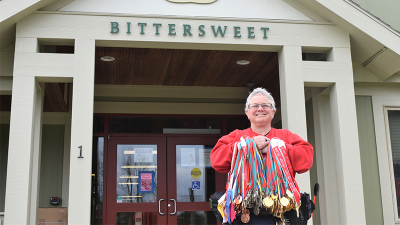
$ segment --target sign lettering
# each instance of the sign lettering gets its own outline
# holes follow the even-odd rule
[[[229,29],[233,29],[233,37],[238,38],[242,38],[241,30],[240,26],[227,27],[229,26],[219,26],[221,25],[215,26],[213,25],[207,28],[205,25],[199,25],[198,30],[198,36],[205,36],[206,32],[212,31],[214,36],[217,37],[219,36],[223,38]],[[176,26],[175,24],[168,24],[168,35],[176,36],[177,34],[176,30],[180,30],[183,31],[183,36],[193,36],[193,33],[197,32],[192,30],[192,26],[189,24],[184,24],[181,28]],[[268,39],[267,33],[270,29],[267,27],[260,27],[260,31],[256,31],[257,27],[247,27],[247,38],[253,39],[257,37],[261,37],[261,35],[263,39]],[[154,34],[159,35],[161,34],[161,30],[162,24],[160,23],[153,23],[151,27],[147,28],[147,23],[141,23],[143,22],[137,24],[140,26],[140,34],[145,35],[145,30],[150,31],[147,29],[154,29]],[[118,34],[120,30],[119,22],[110,22],[110,33],[114,34]],[[131,28],[131,22],[127,22],[126,33],[130,34],[132,33]]]

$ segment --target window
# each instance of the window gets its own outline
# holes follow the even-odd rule
[[[400,108],[387,108],[388,130],[389,145],[391,148],[391,156],[393,163],[392,171],[394,184],[393,194],[395,198],[394,200],[397,214],[397,218],[399,218],[400,212]]]

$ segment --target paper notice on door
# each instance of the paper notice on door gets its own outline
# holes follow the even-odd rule
[[[195,148],[181,148],[181,166],[194,166],[196,165],[195,160],[196,160],[195,153]]]
[[[199,149],[199,166],[202,167],[211,167],[210,158],[211,150],[213,149]]]
[[[148,162],[152,163],[153,161],[153,149],[151,148],[134,148],[134,162],[137,163],[144,162]]]
[[[148,171],[150,172],[144,171],[139,171],[139,193],[149,193],[154,192],[154,186],[155,188],[154,179],[154,171]]]

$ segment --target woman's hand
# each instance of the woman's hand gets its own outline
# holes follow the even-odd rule
[[[267,137],[261,135],[253,137],[253,139],[257,145],[258,148],[261,153],[266,153],[268,149],[269,148],[267,148],[270,141]]]

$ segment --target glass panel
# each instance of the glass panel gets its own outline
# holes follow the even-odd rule
[[[157,213],[155,212],[118,212],[116,218],[116,224],[119,225],[123,225],[127,224],[128,225],[156,225],[157,223]]]
[[[176,145],[176,154],[177,200],[179,202],[206,202],[215,191],[215,170],[211,167],[210,160],[210,154],[213,146],[197,145]]]
[[[217,224],[217,221],[215,216],[213,212],[211,211],[195,211],[197,212],[191,211],[193,212],[178,211],[177,214],[177,224],[182,225],[189,225],[187,224],[194,225],[210,225]]]
[[[5,196],[6,186],[7,168],[8,152],[9,132],[9,128],[10,128],[9,124],[0,124],[0,212],[4,212],[5,206]]]
[[[155,202],[157,198],[157,145],[117,145],[117,203],[151,202]]]
[[[92,196],[91,215],[91,224],[102,224],[103,218],[102,219],[103,211],[103,172],[104,150],[104,137],[93,137],[93,152],[92,157],[93,155],[92,166],[92,188],[93,192]]]
[[[398,217],[400,217],[400,163],[400,110],[389,110],[388,113],[390,136],[392,152],[393,166],[395,183],[396,193],[397,203],[398,213]]]
[[[104,133],[104,122],[105,120],[103,116],[94,116],[93,121],[93,133]]]
[[[191,117],[183,118],[168,118],[136,117],[110,117],[110,125],[109,132],[112,133],[164,133],[166,128],[167,129],[198,129],[200,133],[206,130],[211,130],[220,133],[221,127],[221,118],[189,118]],[[182,133],[187,132],[183,130]]]

